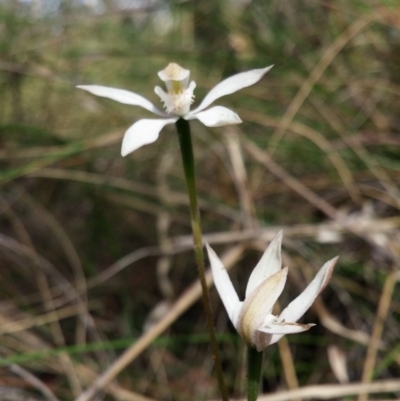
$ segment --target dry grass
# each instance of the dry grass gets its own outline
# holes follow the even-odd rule
[[[196,102],[221,78],[240,71],[276,64],[269,74],[257,85],[220,101],[237,111],[244,122],[240,126],[210,129],[193,122],[198,187],[205,237],[225,259],[237,288],[243,294],[247,277],[266,246],[280,228],[284,228],[284,259],[289,268],[289,281],[278,305],[283,308],[305,285],[324,262],[339,253],[340,259],[331,283],[303,320],[318,324],[306,334],[289,336],[267,350],[262,400],[344,399],[348,400],[397,399],[400,395],[400,299],[398,291],[400,250],[400,139],[400,9],[397,1],[330,1],[269,2],[254,0],[240,6],[225,2],[178,2],[133,10],[118,10],[110,1],[104,13],[96,14],[65,1],[58,13],[42,17],[26,14],[20,2],[0,2],[0,182],[2,190],[0,194],[0,400],[159,400],[216,399],[217,394],[191,243],[188,203],[174,128],[165,128],[157,142],[121,159],[119,152],[122,135],[131,122],[149,114],[143,110],[96,98],[75,89],[74,85],[94,83],[130,89],[156,101],[152,88],[158,83],[156,73],[172,60],[190,68],[197,83]],[[211,291],[228,389],[234,399],[243,397],[245,382],[244,346],[231,326],[216,292]]]

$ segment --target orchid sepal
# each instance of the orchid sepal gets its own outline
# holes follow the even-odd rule
[[[165,113],[160,110],[151,102],[142,96],[133,92],[123,89],[109,87],[105,86],[95,85],[78,85],[77,88],[84,90],[88,92],[97,96],[107,98],[118,102],[124,104],[142,107],[143,108],[159,116],[164,117],[169,117],[168,113]]]
[[[265,68],[252,70],[240,73],[232,76],[222,81],[210,90],[198,107],[188,114],[195,114],[203,110],[212,104],[216,100],[222,97],[227,95],[232,94],[242,89],[253,85],[263,78],[263,76],[272,69],[273,65],[272,65]]]

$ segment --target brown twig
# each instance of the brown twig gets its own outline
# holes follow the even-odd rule
[[[390,307],[393,292],[397,282],[400,280],[400,273],[398,270],[388,275],[386,279],[378,306],[377,312],[374,323],[372,334],[370,339],[366,357],[364,364],[362,378],[362,383],[368,383],[371,381],[375,364],[377,351],[378,351],[383,329],[384,323],[387,317]],[[364,401],[368,400],[368,394],[360,394],[358,401]]]

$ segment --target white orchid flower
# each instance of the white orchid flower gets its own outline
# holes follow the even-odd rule
[[[326,286],[333,272],[337,257],[325,263],[312,281],[300,295],[294,300],[277,316],[272,315],[272,307],[282,292],[287,278],[288,268],[281,269],[281,252],[282,230],[270,244],[254,269],[248,281],[244,302],[240,301],[227,272],[221,261],[207,243],[208,254],[215,285],[231,321],[238,332],[249,345],[256,347],[257,351],[262,351],[268,346],[278,341],[283,335],[302,332],[307,330],[315,324],[300,324],[296,323],[310,307],[316,298]]]
[[[273,66],[240,73],[224,80],[211,89],[198,107],[190,112],[190,108],[194,98],[193,92],[196,86],[194,81],[189,82],[191,72],[175,63],[170,63],[166,68],[158,73],[159,78],[166,83],[167,93],[157,85],[154,90],[164,104],[166,112],[160,110],[148,100],[138,94],[122,89],[93,85],[81,85],[77,87],[98,96],[108,98],[122,103],[141,107],[163,118],[160,119],[142,119],[133,124],[126,132],[123,140],[121,153],[123,157],[146,144],[154,143],[158,138],[160,132],[164,126],[174,123],[180,118],[188,120],[197,119],[208,127],[214,127],[237,124],[242,122],[239,116],[227,107],[215,106],[204,111],[209,106],[217,99],[254,84],[260,80]]]

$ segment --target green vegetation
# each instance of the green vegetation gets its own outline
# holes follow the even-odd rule
[[[60,400],[74,400],[131,345],[166,314],[198,278],[191,244],[190,213],[177,137],[173,125],[164,128],[158,141],[123,158],[119,155],[123,134],[135,120],[154,117],[143,109],[96,97],[75,88],[78,84],[96,84],[132,90],[162,107],[152,89],[161,84],[157,75],[171,60],[191,70],[191,77],[197,84],[195,106],[218,81],[238,72],[275,65],[260,83],[217,102],[238,112],[244,123],[233,127],[207,128],[195,120],[191,123],[204,235],[220,256],[242,243],[230,274],[242,297],[249,274],[277,230],[284,228],[284,264],[289,266],[289,280],[279,301],[281,309],[301,291],[323,262],[339,254],[340,259],[331,282],[304,320],[318,325],[304,334],[291,336],[267,349],[262,391],[271,392],[314,384],[338,384],[333,368],[343,353],[350,382],[389,380],[400,377],[400,295],[398,288],[400,221],[400,4],[396,1],[216,1],[143,1],[141,9],[117,7],[124,2],[98,0],[98,10],[69,1],[0,1],[0,388],[22,390],[24,399],[41,400],[40,390],[12,369],[16,363],[48,386]],[[132,399],[139,394],[154,400],[200,400],[218,398],[202,306],[198,297],[176,316],[160,338],[141,350],[106,393],[105,400]],[[211,291],[224,370],[231,397],[244,396],[245,346],[235,333],[215,290]],[[398,391],[369,396],[378,399],[397,399]],[[0,391],[0,399],[7,401],[12,397]]]

